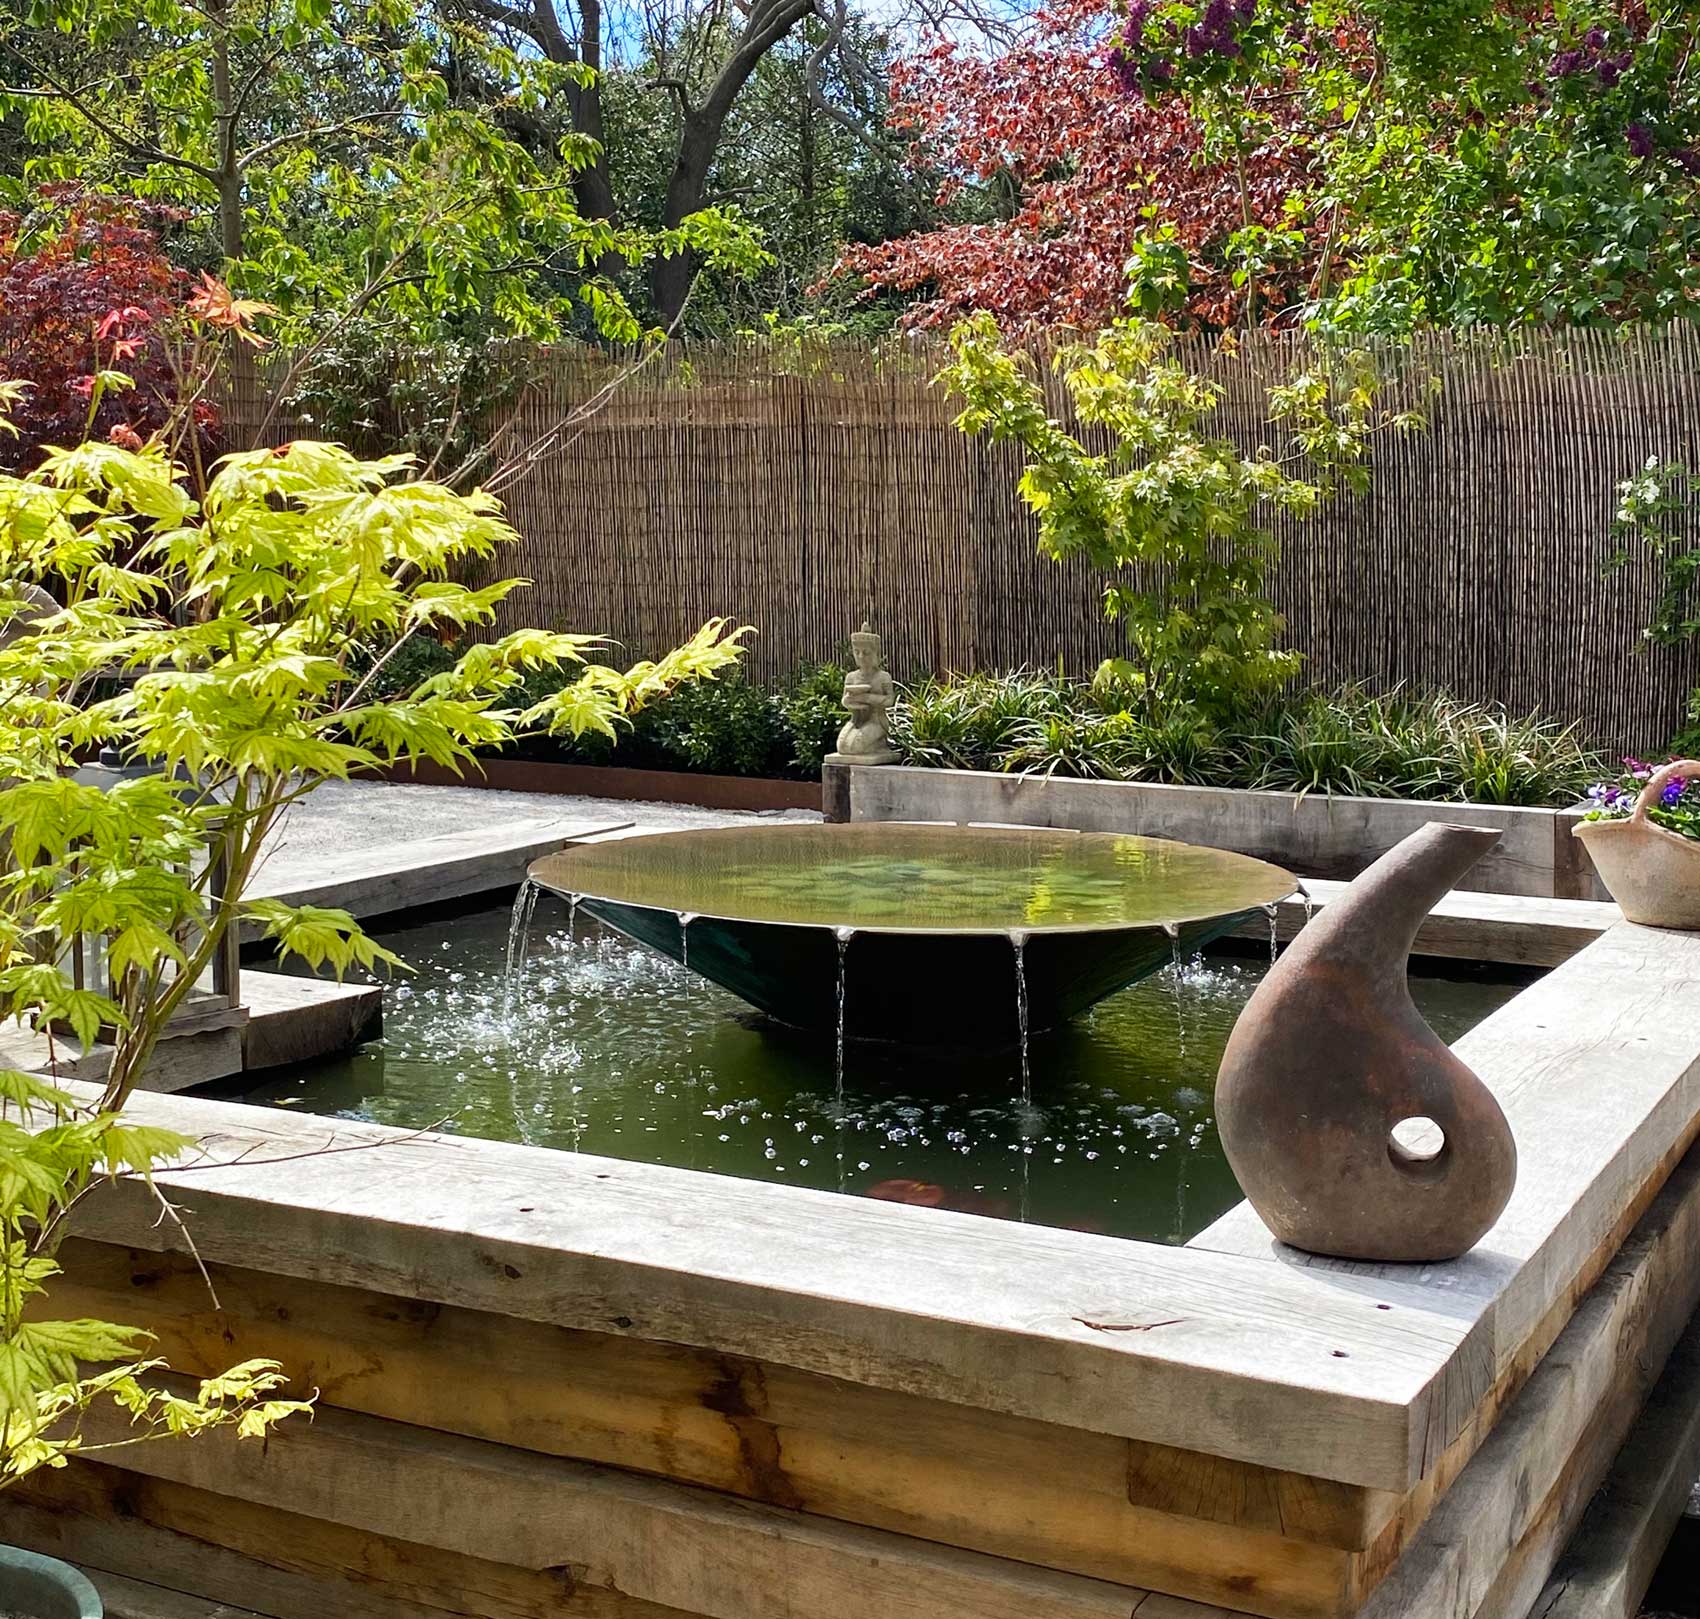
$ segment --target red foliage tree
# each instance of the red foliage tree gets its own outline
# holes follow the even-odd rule
[[[860,276],[870,291],[923,295],[908,316],[911,324],[935,324],[971,310],[989,310],[1004,324],[1097,327],[1126,308],[1128,260],[1137,243],[1170,224],[1190,270],[1181,318],[1209,326],[1233,325],[1250,308],[1261,320],[1277,316],[1301,297],[1314,261],[1314,231],[1290,263],[1259,274],[1254,298],[1236,281],[1229,240],[1248,224],[1272,231],[1290,229],[1286,204],[1305,190],[1302,148],[1279,131],[1245,154],[1243,184],[1238,162],[1203,160],[1203,129],[1177,95],[1148,100],[1109,44],[1123,13],[1102,0],[1064,0],[1041,15],[1027,41],[990,58],[940,40],[901,64],[893,79],[893,115],[934,169],[947,174],[946,197],[968,177],[1014,191],[1009,215],[990,223],[955,225],[845,252],[834,274]]]
[[[143,439],[168,419],[177,396],[166,331],[190,295],[189,278],[165,255],[158,229],[170,215],[124,199],[55,190],[43,194],[41,213],[27,224],[20,216],[0,213],[0,377],[30,384],[24,406],[12,416],[19,436],[0,435],[0,461],[15,467],[32,466],[45,446],[75,444],[89,436]],[[125,372],[135,386],[104,389],[90,423],[96,372]]]

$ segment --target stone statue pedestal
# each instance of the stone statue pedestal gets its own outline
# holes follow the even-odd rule
[[[888,748],[868,753],[841,753],[836,751],[825,756],[824,763],[831,765],[885,765],[899,763],[902,755]]]

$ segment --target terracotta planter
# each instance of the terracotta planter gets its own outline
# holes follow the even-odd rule
[[[100,1596],[90,1581],[78,1570],[59,1560],[0,1544],[0,1612],[21,1619],[102,1619],[103,1608]]]
[[[1645,785],[1628,820],[1582,822],[1575,827],[1575,836],[1581,839],[1607,887],[1629,921],[1649,926],[1700,931],[1700,841],[1670,831],[1650,821],[1648,813],[1671,781],[1700,777],[1700,760],[1677,761],[1657,771]]]

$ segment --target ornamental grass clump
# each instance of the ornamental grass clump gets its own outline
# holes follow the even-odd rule
[[[1582,741],[1579,727],[1435,693],[1377,692],[1360,685],[1282,695],[1230,720],[1213,721],[1189,703],[1155,706],[1125,703],[1127,680],[1113,660],[1089,683],[1025,673],[950,677],[919,682],[900,694],[892,734],[908,763],[958,768],[1313,793],[1518,805],[1573,805],[1603,769],[1603,760]]]

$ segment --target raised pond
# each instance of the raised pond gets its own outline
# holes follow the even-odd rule
[[[1234,1020],[1267,965],[1261,954],[1196,957],[1117,994],[1066,1026],[1032,1039],[1030,1107],[1023,1105],[1018,1051],[953,1056],[851,1045],[839,1108],[832,1039],[794,1034],[764,1020],[727,992],[580,914],[569,930],[568,905],[547,894],[537,904],[524,978],[514,991],[503,981],[511,912],[506,905],[377,934],[417,970],[387,992],[385,1036],[348,1056],[280,1072],[244,1094],[255,1103],[514,1141],[1165,1242],[1184,1242],[1240,1198],[1215,1134],[1210,1100],[1217,1063]],[[1455,977],[1412,977],[1415,1000],[1443,1038],[1454,1040],[1515,993],[1522,979],[1467,969]]]

